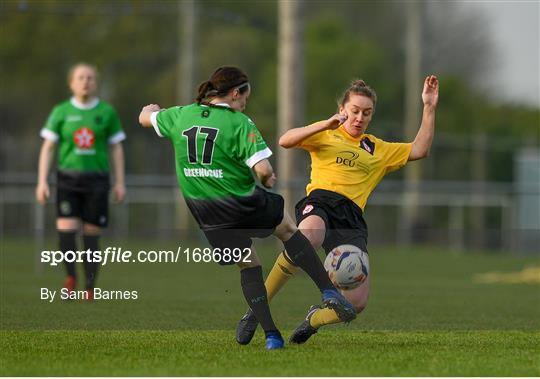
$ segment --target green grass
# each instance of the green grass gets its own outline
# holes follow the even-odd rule
[[[239,346],[230,337],[230,331],[176,331],[92,331],[2,332],[5,374],[13,375],[113,376],[117,375],[156,376],[392,376],[532,376],[540,374],[538,358],[540,353],[538,333],[512,332],[404,332],[387,331],[369,332],[325,331],[304,346],[288,346],[285,350],[268,352],[261,348],[262,336],[258,336],[252,345]]]
[[[251,345],[239,346],[234,341],[234,327],[246,307],[240,291],[238,269],[202,263],[136,264],[111,264],[102,269],[98,286],[108,289],[138,290],[140,299],[133,301],[101,301],[90,304],[80,301],[50,303],[39,300],[39,287],[59,289],[63,276],[62,269],[46,267],[37,275],[34,264],[36,249],[32,241],[2,240],[0,311],[0,375],[123,375],[296,376],[540,376],[540,284],[484,284],[473,281],[475,274],[493,271],[510,272],[540,264],[538,258],[476,252],[461,254],[431,248],[399,249],[392,247],[371,247],[370,252],[372,287],[368,308],[350,325],[337,325],[324,328],[303,346],[288,346],[283,351],[265,352],[260,329]],[[300,275],[291,280],[271,305],[277,324],[286,336],[298,325],[310,305],[319,302],[317,292],[306,276]],[[169,241],[115,243],[104,241],[127,249],[176,249],[177,244]],[[277,249],[262,246],[260,250],[266,269],[271,267]],[[54,249],[54,243],[38,249]]]

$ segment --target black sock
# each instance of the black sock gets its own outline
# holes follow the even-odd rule
[[[316,253],[308,239],[298,229],[289,240],[283,242],[288,255],[295,265],[297,265],[307,273],[321,291],[328,289],[335,289],[327,274],[322,263]]]
[[[88,261],[88,258],[92,257],[94,259],[94,252],[99,250],[99,235],[83,235],[84,248],[87,252],[90,251],[87,256],[87,260],[85,260],[84,264],[86,279],[86,289],[94,289],[98,270],[98,263]]]
[[[249,306],[255,315],[266,335],[270,333],[279,333],[272,318],[268,302],[266,289],[264,285],[261,266],[255,266],[241,270],[241,284],[244,296]]]
[[[76,247],[76,231],[58,231],[59,239],[59,246],[60,250],[64,253],[67,251],[71,251],[75,252],[77,248]],[[66,269],[67,275],[76,278],[75,262],[70,262],[64,261]]]

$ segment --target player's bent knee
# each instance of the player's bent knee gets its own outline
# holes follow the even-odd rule
[[[305,237],[309,240],[312,246],[315,250],[319,249],[321,247],[324,240],[324,231],[319,230],[307,229],[300,229],[300,230]]]
[[[276,228],[274,232],[274,235],[280,239],[280,240],[285,241],[289,240],[292,236],[298,229],[290,217],[285,213],[284,217],[282,221]]]
[[[78,218],[70,217],[59,217],[61,218],[57,218],[56,227],[57,225],[57,230],[62,231],[75,231],[79,229],[80,225],[80,221]]]
[[[300,223],[299,228],[304,235],[308,238],[314,249],[318,249],[321,247],[325,237],[326,231],[325,224],[322,218],[316,215],[313,215],[306,218]]]

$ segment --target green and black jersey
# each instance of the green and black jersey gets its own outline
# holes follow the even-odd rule
[[[59,180],[66,177],[70,184],[64,187],[77,187],[81,189],[101,178],[108,180],[109,164],[108,155],[108,145],[122,142],[126,137],[116,112],[112,106],[98,99],[86,104],[79,103],[74,97],[55,106],[40,134],[44,138],[58,143],[59,147],[58,158]]]
[[[178,106],[151,114],[151,120],[157,134],[171,140],[174,146],[176,170],[178,181],[190,210],[203,229],[209,229],[234,226],[245,217],[247,212],[254,212],[260,204],[261,198],[260,191],[256,191],[256,186],[251,169],[254,165],[272,154],[252,120],[244,114],[233,110],[224,104],[213,106],[195,103],[182,107]]]

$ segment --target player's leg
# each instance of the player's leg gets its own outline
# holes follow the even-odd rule
[[[107,227],[108,221],[108,191],[93,191],[84,194],[84,198],[82,210],[83,230],[83,246],[85,251],[87,251],[86,258],[84,265],[86,279],[85,286],[87,293],[87,300],[93,300],[93,290],[95,287],[98,273],[99,265],[96,261],[95,252],[100,250],[99,240],[103,228]]]
[[[313,334],[317,333],[318,329],[325,325],[333,324],[343,322],[338,316],[334,309],[324,308],[315,305],[310,308],[306,317],[302,323],[295,329],[290,338],[291,343],[301,344],[306,342]],[[370,287],[370,279],[368,275],[365,282],[353,289],[349,290],[342,290],[342,294],[354,305],[357,314],[361,313],[366,307],[369,295]]]
[[[305,319],[294,331],[290,338],[290,342],[300,344],[305,342],[323,326],[326,325],[338,323],[343,321],[335,310],[326,308],[311,307]],[[367,305],[370,289],[370,273],[362,284],[355,288],[350,290],[341,290],[341,292],[354,307],[356,314],[361,313]],[[329,239],[331,246],[337,246],[344,243],[350,243],[358,247],[364,251],[367,251],[367,239],[362,236],[358,236],[352,241],[341,241],[332,234]],[[366,263],[369,265],[369,261]]]
[[[259,210],[254,214],[255,218],[249,219],[246,228],[265,229],[270,231],[282,241],[283,241],[288,261],[284,259],[282,263],[293,270],[295,265],[303,269],[311,278],[325,296],[324,291],[335,291],[340,298],[341,294],[337,293],[311,243],[302,232],[299,231],[292,219],[284,210],[284,199],[279,195],[270,193],[261,189],[257,194],[261,196],[261,203],[265,204],[264,208]],[[253,236],[263,237],[269,235],[253,230]],[[264,220],[265,224],[261,224],[260,220]]]
[[[59,241],[59,250],[65,254],[68,251],[77,251],[76,237],[81,224],[80,220],[81,210],[81,201],[79,193],[59,188],[57,190],[57,219],[56,223]],[[63,288],[65,288],[70,292],[76,288],[76,282],[77,278],[76,271],[75,262],[70,262],[64,261],[66,272],[66,277],[64,281]]]
[[[302,323],[295,329],[290,338],[290,343],[300,344],[305,343],[313,334],[317,333],[318,329],[325,325],[333,324],[343,322],[333,309],[325,308],[321,308],[315,305],[310,308],[306,317]],[[342,291],[342,294],[354,305],[356,313],[361,313],[366,306],[369,294],[370,284],[369,275],[365,282],[355,289]]]
[[[356,288],[349,290],[345,290],[342,292],[353,305],[358,315],[367,307],[370,291],[370,280],[371,274],[370,272],[366,279],[361,285]]]
[[[272,225],[273,234],[283,241],[287,253],[281,261],[283,267],[289,267],[292,271],[296,271],[296,266],[302,268],[311,278],[321,291],[323,301],[327,307],[334,307],[340,312],[344,319],[352,320],[356,316],[353,306],[336,290],[328,277],[320,260],[310,242],[298,229],[288,214],[284,210],[283,205],[283,198],[275,194],[266,193],[267,201],[267,205],[266,209],[259,213],[278,216]],[[237,341],[242,344],[246,344],[250,342],[255,332],[257,325],[257,321],[249,310],[240,321],[237,328]],[[277,286],[273,292],[272,297],[279,289],[279,280],[276,280]],[[293,276],[281,271],[289,277]],[[280,260],[278,259],[278,270]]]
[[[284,213],[283,221],[275,228],[274,235],[283,242],[287,255],[293,263],[295,265],[303,269],[310,277],[321,291],[330,290],[334,288],[322,264],[309,240],[296,226],[288,214]]]
[[[298,271],[298,267],[284,251],[278,257],[265,282],[269,301],[273,298],[291,277]],[[325,223],[322,217],[314,214],[307,217],[301,221],[299,228],[306,237],[314,249],[320,248],[324,240],[326,231]],[[237,325],[236,336],[237,342],[241,344],[248,344],[254,336],[258,324],[255,316],[249,308]],[[336,315],[335,311],[329,308],[323,308],[331,311]],[[316,257],[315,250],[312,255]]]
[[[87,300],[93,300],[93,294],[96,282],[99,267],[99,263],[95,262],[95,252],[100,250],[99,244],[99,240],[101,232],[101,228],[99,226],[85,222],[83,225],[83,247],[86,252],[86,258],[84,262],[85,278],[86,276],[85,289],[87,292]]]
[[[261,263],[256,252],[252,246],[251,238],[246,230],[225,229],[214,229],[212,230],[204,230],[204,233],[211,246],[217,251],[221,252],[222,256],[218,264],[225,265],[235,264],[240,268],[241,286],[243,294],[250,308],[258,321],[265,332],[266,340],[266,346],[269,350],[283,347],[284,343],[283,339],[272,318],[263,279]],[[233,251],[238,248],[243,254],[239,262],[234,262],[229,259],[225,259],[226,249]]]
[[[75,252],[77,250],[76,237],[80,224],[80,220],[77,218],[58,217],[57,220],[57,226],[59,242],[59,250],[65,254],[67,251],[71,251]],[[70,292],[76,288],[76,283],[77,277],[76,273],[75,262],[70,262],[64,261],[66,272],[66,277],[64,281],[63,288],[66,288]]]
[[[283,250],[278,256],[264,284],[267,292],[268,301],[269,303],[277,293],[292,276],[298,271],[298,267],[294,264]],[[236,338],[237,342],[243,345],[248,344],[252,339],[256,331],[258,324],[257,318],[250,307],[242,317],[238,323],[236,331]]]
[[[261,262],[252,246],[251,251],[251,262],[241,262],[237,264],[240,269],[242,290],[245,298],[256,319],[261,325],[265,333],[266,343],[267,349],[274,349],[283,347],[284,343],[283,339],[274,322],[271,315],[267,294],[263,279]]]
[[[361,313],[367,305],[370,289],[370,276],[369,274],[365,281],[359,286],[353,289],[347,290],[342,290],[342,293],[353,305],[357,314]],[[328,309],[321,309],[313,314],[310,319],[310,325],[317,329],[322,326],[341,322],[335,311]]]
[[[274,297],[291,277],[298,271],[298,267],[293,262],[287,255],[286,251],[283,251],[278,257],[265,282],[265,285],[267,289],[269,301]],[[303,220],[298,227],[311,244],[315,251],[319,249],[323,242],[326,230],[324,220],[320,217],[316,215],[311,215]]]
[[[308,196],[298,202],[295,208],[295,214],[299,229],[310,242],[315,251],[320,248],[325,238],[326,232],[326,222],[327,216],[325,211],[316,200]],[[278,257],[269,275],[265,284],[269,295],[270,300],[299,269],[287,255],[284,251]]]
[[[325,194],[325,201],[328,205],[339,204],[339,207],[333,206],[326,207],[324,215],[328,230],[323,243],[323,247],[327,253],[337,246],[344,244],[351,244],[358,247],[361,250],[367,252],[367,226],[362,216],[362,210],[351,201],[337,194]],[[356,312],[360,313],[362,309],[366,306],[369,293],[369,279],[367,281],[355,289],[347,291],[342,291],[343,295],[353,304]],[[324,309],[314,311],[310,315],[311,325],[317,328],[323,325],[340,322],[340,317],[332,310]],[[317,212],[319,207],[306,205],[303,212],[307,212],[310,214]]]
[[[276,229],[274,234],[283,241],[288,256],[291,258],[292,262],[306,272],[317,286],[321,292],[322,299],[325,307],[335,309],[342,321],[352,321],[356,316],[353,305],[334,287],[326,272],[322,263],[310,242],[296,226],[285,212],[281,223]]]

